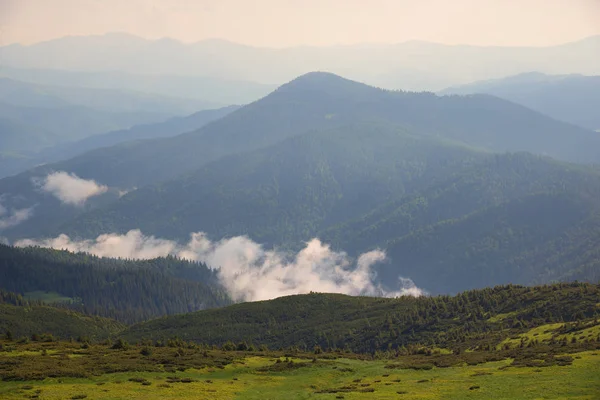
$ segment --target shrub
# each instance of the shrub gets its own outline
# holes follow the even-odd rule
[[[150,356],[152,354],[152,350],[148,347],[144,347],[140,350],[140,354],[144,356]]]
[[[129,349],[129,345],[127,341],[126,341],[121,338],[119,338],[115,344],[113,344],[111,348],[113,349],[120,350],[127,350]]]

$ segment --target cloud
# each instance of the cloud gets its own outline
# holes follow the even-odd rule
[[[13,210],[15,209],[9,210],[0,203],[0,231],[17,225],[21,223],[30,218],[33,214],[33,207],[29,208],[19,209]]]
[[[362,254],[354,261],[346,253],[334,251],[326,244],[317,239],[311,239],[297,255],[273,250],[267,250],[247,237],[241,236],[211,242],[203,232],[193,233],[188,243],[181,245],[173,241],[144,235],[138,230],[132,230],[123,235],[115,234],[103,234],[92,240],[74,241],[64,234],[55,238],[39,240],[21,240],[14,244],[18,246],[37,246],[68,250],[76,252],[86,252],[100,256],[139,259],[147,259],[169,255],[174,255],[191,260],[201,261],[218,270],[218,276],[222,284],[234,299],[240,301],[252,301],[265,300],[287,295],[315,292],[342,293],[352,295],[363,295],[393,297],[406,295],[417,296],[424,294],[410,279],[400,277],[398,290],[390,291],[383,289],[376,281],[372,266],[387,259],[385,253],[379,249]]]
[[[99,184],[93,180],[85,180],[72,173],[70,174],[63,171],[58,171],[50,174],[40,182],[39,180],[34,180],[34,184],[39,185],[42,190],[51,194],[58,198],[62,203],[77,206],[82,206],[88,198],[99,195],[107,191],[109,187]]]

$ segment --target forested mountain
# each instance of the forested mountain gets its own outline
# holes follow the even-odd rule
[[[63,308],[59,308],[45,305],[39,302],[29,301],[17,294],[0,290],[0,333],[11,336],[15,339],[29,338],[35,335],[41,340],[54,338],[67,339],[87,338],[89,340],[100,340],[119,333],[125,328],[124,324],[105,318],[85,315]]]
[[[96,148],[113,146],[119,143],[143,139],[150,139],[174,136],[187,132],[197,130],[209,123],[225,116],[238,109],[240,106],[228,106],[223,108],[202,110],[187,116],[181,117],[174,117],[162,122],[151,124],[136,125],[128,129],[108,132],[83,139],[76,142],[70,143],[58,149],[50,149],[52,154],[60,154],[61,158],[66,159]]]
[[[252,152],[225,157],[209,164],[197,171],[164,183],[145,187],[132,192],[113,204],[82,216],[60,227],[60,231],[79,237],[94,237],[102,232],[124,232],[133,227],[158,235],[186,240],[191,232],[200,230],[208,232],[215,237],[246,234],[261,243],[280,246],[292,243],[298,245],[317,234],[323,228],[362,214],[385,202],[413,192],[433,179],[443,179],[444,175],[463,165],[475,165],[484,155],[452,143],[442,143],[430,138],[413,135],[391,125],[372,123],[363,123],[344,127],[312,132],[292,137],[280,143]]]
[[[574,283],[535,287],[505,286],[465,292],[455,296],[386,299],[314,293],[306,295],[290,296],[269,301],[238,304],[224,308],[162,318],[132,326],[122,334],[130,340],[179,338],[204,343],[221,345],[225,342],[263,344],[273,348],[296,346],[302,349],[313,349],[316,344],[325,349],[349,349],[359,352],[394,349],[414,344],[459,348],[470,346],[469,342],[475,339],[493,348],[511,333],[526,326],[535,326],[547,323],[575,321],[599,315],[597,301],[600,294],[600,285]]]
[[[88,254],[37,248],[33,247],[21,248],[0,245],[0,289],[25,295],[31,292],[52,292],[71,300],[59,304],[63,307],[88,314],[113,318],[123,322],[129,323],[163,315],[181,313],[230,304],[230,299],[220,286],[214,272],[204,264],[185,261],[173,257],[134,261],[117,259],[99,258]]]
[[[142,143],[132,146],[109,148],[88,153],[84,156],[46,167],[58,170],[64,170],[114,186],[138,186],[163,180],[200,167],[223,156],[261,148],[310,130],[345,126],[359,121],[383,121],[404,126],[413,133],[453,140],[492,151],[528,151],[570,161],[583,162],[600,161],[597,149],[600,143],[600,138],[589,131],[556,121],[517,105],[490,96],[440,97],[430,93],[391,92],[371,87],[326,73],[310,73],[284,85],[268,96],[242,108],[224,118],[197,131],[166,139]]]
[[[483,93],[492,95],[515,102],[559,120],[564,121],[590,129],[600,131],[600,80],[600,76],[566,75],[547,75],[540,73],[526,73],[501,79],[477,82],[444,90],[441,94],[466,94]]]
[[[115,113],[96,110],[80,106],[69,105],[62,107],[54,107],[50,108],[13,105],[5,102],[0,102],[0,120],[3,125],[0,135],[0,148],[2,152],[34,152],[55,144],[75,140],[121,128],[127,128],[137,124],[157,122],[169,117],[169,115],[144,112]]]
[[[156,235],[186,240],[190,232],[206,231],[216,238],[243,235],[270,246],[296,248],[309,239],[317,236],[354,254],[376,247],[386,248],[391,262],[380,267],[380,280],[394,285],[399,275],[408,276],[420,287],[435,293],[455,292],[467,289],[508,283],[531,284],[564,278],[572,274],[583,280],[597,280],[599,232],[594,223],[600,216],[600,174],[593,170],[523,153],[498,155],[476,152],[459,145],[408,134],[400,129],[374,124],[360,125],[305,134],[257,151],[224,158],[180,179],[136,190],[113,204],[77,218],[58,229],[76,237],[94,237],[104,232],[124,232],[136,228]],[[588,263],[587,272],[574,272]]]
[[[142,110],[114,111],[100,110],[69,103],[51,94],[22,85],[13,85],[14,81],[4,79],[0,79],[0,177],[4,177],[18,171],[21,166],[31,167],[37,164],[32,160],[38,152],[53,146],[118,129],[128,128],[134,125],[146,123],[154,123],[172,117],[172,113]]]
[[[85,179],[93,179],[118,191],[167,180],[198,169],[225,156],[247,152],[270,146],[292,137],[310,132],[340,129],[354,125],[376,123],[398,127],[412,135],[461,144],[490,151],[528,151],[573,161],[588,162],[598,161],[600,138],[592,132],[556,121],[512,103],[489,96],[449,96],[439,97],[429,93],[390,92],[347,80],[328,73],[310,73],[284,85],[267,97],[244,107],[196,131],[169,138],[121,144],[113,147],[98,149],[66,161],[42,166],[14,177],[0,180],[0,191],[11,195],[6,204],[15,208],[27,208],[36,205],[36,215],[44,215],[45,220],[42,224],[34,218],[3,233],[9,237],[47,234],[56,230],[58,225],[83,210],[60,208],[60,203],[34,190],[30,182],[53,171],[64,171],[75,174]],[[85,205],[93,208],[94,202]],[[353,141],[361,135],[355,134]]]
[[[420,90],[440,90],[449,86],[532,71],[540,71],[553,74],[566,73],[599,74],[600,37],[596,36],[570,43],[548,47],[515,47],[448,45],[419,41],[411,41],[393,44],[370,44],[318,47],[304,46],[278,49],[248,46],[221,40],[207,40],[188,44],[171,39],[149,40],[123,33],[110,33],[101,36],[66,37],[26,46],[17,44],[1,48],[4,66],[23,68],[45,68],[76,71],[123,71],[136,74],[194,76],[278,84],[310,71],[326,70],[386,88]]]
[[[174,117],[162,122],[151,124],[136,125],[128,129],[119,130],[95,135],[77,141],[56,145],[34,154],[14,160],[10,163],[0,163],[3,171],[0,175],[9,176],[28,169],[40,164],[70,158],[97,148],[106,147],[129,141],[175,136],[186,132],[195,130],[236,110],[240,106],[230,106],[212,110],[204,110],[185,117]]]
[[[370,212],[343,224],[331,227],[319,234],[323,239],[349,249],[364,249],[380,246],[386,249],[393,263],[381,266],[380,272],[382,281],[395,281],[399,271],[433,292],[447,292],[450,287],[460,290],[506,283],[530,284],[573,279],[596,281],[600,279],[598,259],[600,244],[600,232],[598,223],[600,215],[600,175],[594,171],[524,154],[489,156],[474,166],[448,172],[448,179],[430,182],[424,189],[384,204]]]

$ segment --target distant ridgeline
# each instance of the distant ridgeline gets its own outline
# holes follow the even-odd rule
[[[160,258],[149,260],[130,260],[101,258],[87,254],[31,247],[21,248],[0,245],[0,289],[38,298],[62,307],[93,315],[112,318],[125,323],[130,323],[164,315],[188,312],[231,304],[230,299],[217,282],[215,272],[202,263],[191,262],[172,257]]]

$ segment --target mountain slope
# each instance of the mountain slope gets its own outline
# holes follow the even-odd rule
[[[179,338],[204,343],[221,345],[228,341],[267,345],[271,348],[297,346],[302,349],[313,349],[316,344],[323,348],[351,349],[358,352],[393,349],[417,343],[457,348],[468,348],[470,339],[485,336],[487,343],[495,346],[508,336],[517,332],[520,321],[534,325],[592,317],[598,310],[597,302],[600,286],[588,284],[561,284],[531,288],[516,286],[504,286],[467,292],[454,296],[386,299],[314,293],[306,295],[290,296],[268,301],[238,304],[224,308],[162,318],[132,326],[123,333],[128,340]]]
[[[597,253],[588,251],[564,263],[565,252],[581,248],[580,240],[586,238],[590,246],[600,245],[600,237],[590,220],[600,216],[600,175],[593,170],[526,154],[496,155],[476,152],[455,144],[408,134],[396,128],[374,124],[359,125],[305,134],[261,150],[223,158],[179,179],[133,191],[111,205],[83,215],[58,228],[55,234],[66,233],[75,237],[94,237],[104,232],[124,232],[138,228],[149,234],[186,240],[191,232],[204,231],[216,238],[244,235],[269,246],[296,248],[316,236],[355,255],[377,246],[387,250],[390,262],[379,267],[380,279],[394,289],[399,275],[412,278],[418,286],[435,293],[455,292],[472,288],[510,283],[529,284],[563,278],[591,262],[580,278],[595,281],[593,267]]]
[[[223,117],[239,108],[238,106],[230,106],[213,110],[204,110],[185,117],[174,117],[162,122],[150,124],[137,125],[127,129],[94,135],[77,141],[53,146],[18,163],[13,163],[10,168],[5,169],[5,173],[8,175],[20,172],[39,164],[71,158],[91,150],[98,148],[114,146],[120,143],[137,140],[160,138],[174,136],[190,131],[196,130],[213,121]]]
[[[127,128],[136,124],[156,122],[165,119],[165,115],[142,112],[122,113],[113,113],[95,110],[79,106],[72,106],[47,108],[19,106],[0,102],[0,119],[4,121],[3,128],[0,132],[0,143],[2,151],[35,152],[53,144],[81,139],[96,134],[122,128]]]
[[[83,337],[94,340],[104,339],[123,330],[125,325],[113,320],[81,314],[67,309],[48,306],[36,301],[28,301],[18,294],[0,290],[0,332],[11,335],[14,340],[22,338],[29,338],[36,334],[41,339],[43,335],[50,334],[55,338],[66,339],[73,339]]]
[[[154,113],[164,116],[186,115],[196,111],[216,107],[223,104],[216,102],[208,102],[185,98],[177,98],[120,89],[99,89],[73,86],[72,80],[68,86],[52,85],[43,85],[6,78],[0,78],[0,101],[11,104],[24,107],[59,108],[70,106],[79,106],[105,112],[116,113],[139,112]],[[0,75],[7,73],[4,69]]]
[[[88,314],[114,318],[123,322],[129,323],[169,314],[188,312],[206,308],[230,304],[229,297],[220,286],[214,272],[204,264],[188,262],[171,257],[148,260],[130,261],[119,259],[100,258],[86,254],[29,247],[25,248],[15,248],[0,244],[0,289],[25,295],[32,292],[51,292],[72,300],[65,307]]]
[[[593,130],[600,130],[600,119],[598,111],[600,107],[600,76],[564,75],[551,76],[539,73],[528,73],[496,80],[484,81],[447,89],[440,93],[445,94],[460,94],[485,93],[509,100],[545,114],[553,118],[564,121]]]
[[[286,84],[265,98],[242,108],[224,118],[197,131],[167,139],[154,141],[131,146],[102,149],[51,167],[91,177],[111,186],[138,186],[163,180],[200,167],[225,155],[257,149],[310,130],[343,126],[360,121],[385,121],[403,126],[414,132],[453,140],[492,151],[528,151],[570,161],[581,162],[599,161],[600,138],[592,132],[553,120],[514,104],[488,96],[460,97],[438,97],[432,94],[421,94],[385,91],[343,79],[332,74],[311,73]]]
[[[414,191],[435,176],[442,177],[445,169],[449,171],[456,165],[474,164],[482,155],[459,145],[413,135],[393,126],[375,123],[363,123],[340,128],[312,132],[293,137],[275,145],[252,152],[226,157],[211,163],[197,171],[164,183],[145,187],[128,194],[114,204],[82,216],[57,229],[77,237],[94,237],[103,232],[125,232],[134,227],[160,236],[175,237],[186,240],[190,232],[201,230],[217,237],[248,234],[260,243],[282,245],[308,240],[323,228],[366,212],[386,201]]]
[[[36,217],[2,233],[11,238],[56,233],[59,225],[84,211],[107,204],[117,199],[119,191],[167,180],[198,169],[225,156],[266,148],[289,138],[312,131],[334,130],[358,124],[365,126],[375,123],[397,127],[410,134],[431,140],[447,141],[491,151],[529,151],[582,162],[597,160],[600,155],[597,151],[600,138],[592,132],[550,119],[520,106],[489,96],[451,97],[438,97],[434,95],[384,91],[325,73],[311,73],[286,84],[267,97],[240,109],[196,131],[169,138],[138,142],[124,143],[113,147],[98,149],[72,159],[44,166],[10,178],[0,180],[0,191],[9,195],[5,201],[7,207],[18,209],[36,206],[36,214],[43,217],[43,222]],[[57,200],[36,191],[30,180],[44,177],[52,171],[66,171],[111,187],[113,195],[90,200],[85,209],[63,207]],[[352,141],[365,139],[369,133],[364,130],[362,139],[360,133],[352,136]]]

